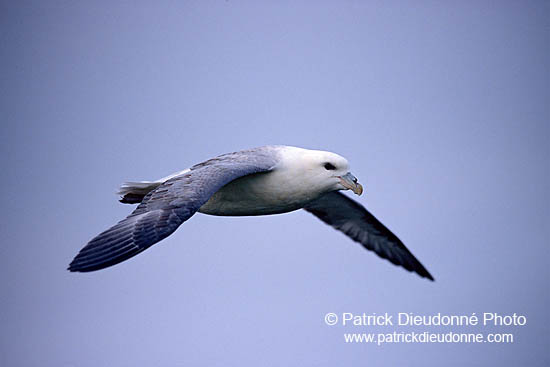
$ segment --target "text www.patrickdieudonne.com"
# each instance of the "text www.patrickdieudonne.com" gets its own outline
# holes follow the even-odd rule
[[[346,312],[341,314],[329,313],[325,314],[324,322],[331,327],[337,325],[350,327],[381,326],[392,326],[396,328],[418,326],[425,328],[450,327],[482,327],[501,327],[524,326],[528,320],[525,316],[516,314],[506,315],[501,315],[497,313],[481,313],[479,317],[474,313],[467,315],[447,315],[439,313],[431,315],[416,315],[412,313],[399,313],[392,315],[387,313],[379,314],[374,313],[370,314],[363,313],[355,314]],[[369,343],[379,345],[390,343],[514,343],[514,334],[510,332],[495,333],[473,332],[466,331],[462,332],[458,330],[441,332],[439,330],[405,331],[389,330],[385,332],[343,332],[343,339],[345,343]]]

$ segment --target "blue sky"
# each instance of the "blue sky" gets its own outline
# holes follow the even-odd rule
[[[550,65],[549,6],[544,2],[291,2],[244,2],[240,1],[80,3],[52,1],[1,4],[1,88],[2,229],[1,266],[2,288],[0,364],[14,366],[93,366],[360,365],[548,365],[548,275]],[[128,214],[132,208],[118,203],[114,191],[125,180],[157,179],[219,154],[266,144],[281,144],[333,151],[346,157],[366,191],[358,200],[394,231],[436,278],[434,284],[389,264],[303,211],[267,217],[227,218],[195,215],[168,239],[123,264],[92,274],[71,274],[64,269],[84,243]],[[381,346],[343,343],[343,332],[427,331],[422,326],[405,329],[328,327],[322,319],[327,312],[445,314],[517,313],[528,317],[525,327],[426,329],[430,331],[512,332],[514,344],[389,344]]]

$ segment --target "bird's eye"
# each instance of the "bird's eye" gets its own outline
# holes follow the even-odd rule
[[[334,170],[337,168],[334,165],[328,162],[324,164],[324,168],[327,170]]]

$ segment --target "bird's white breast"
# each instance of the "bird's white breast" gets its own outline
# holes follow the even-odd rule
[[[199,212],[212,215],[229,216],[243,216],[277,214],[288,212],[302,208],[304,204],[318,197],[322,192],[311,186],[307,181],[293,175],[284,169],[263,173],[257,173],[237,179],[226,185],[217,192],[200,208]]]

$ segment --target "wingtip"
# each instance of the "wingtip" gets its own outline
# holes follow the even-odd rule
[[[105,268],[112,265],[113,264],[103,265],[89,265],[84,263],[82,264],[75,263],[75,261],[74,261],[67,267],[67,271],[68,271],[72,273],[82,273],[91,272]]]
[[[75,262],[76,258],[67,266],[66,270],[73,273],[76,272],[82,272],[82,270],[78,268],[79,267],[75,265]]]
[[[435,281],[435,279],[425,267],[417,260],[419,266],[415,267],[416,268],[411,269],[411,271],[419,275],[420,277],[425,278],[433,282]]]
[[[421,269],[417,269],[411,270],[416,273],[421,277],[431,281],[434,282],[435,282],[435,278],[422,266],[422,268]]]

